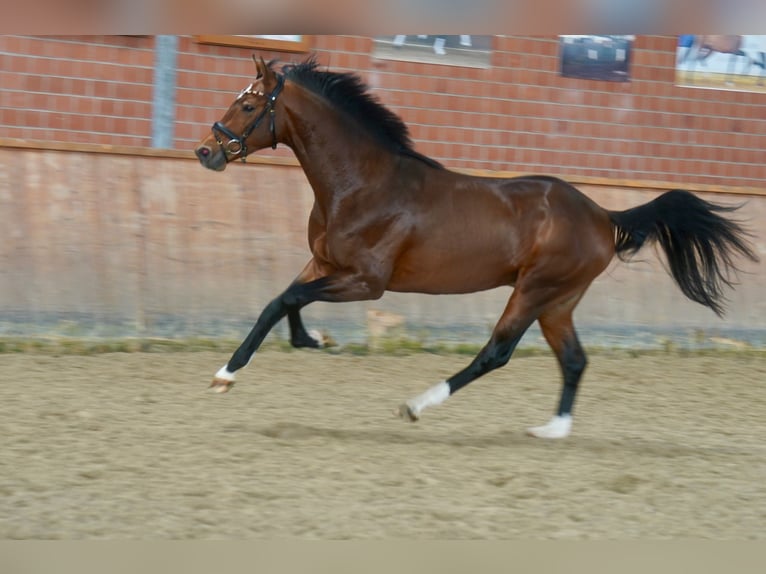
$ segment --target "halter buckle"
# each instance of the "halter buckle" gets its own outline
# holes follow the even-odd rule
[[[226,153],[233,155],[240,153],[243,149],[243,145],[239,140],[231,139],[226,143],[225,148]]]

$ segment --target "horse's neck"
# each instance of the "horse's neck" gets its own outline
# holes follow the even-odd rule
[[[371,136],[345,118],[342,113],[320,98],[310,95],[302,99],[299,105],[288,106],[287,113],[289,124],[286,144],[292,149],[305,173],[320,203],[328,204],[359,185],[359,181],[369,179],[371,166],[385,163],[387,157],[394,155],[377,144]]]

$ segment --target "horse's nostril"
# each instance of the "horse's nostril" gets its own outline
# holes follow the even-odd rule
[[[204,146],[199,148],[196,151],[197,156],[200,158],[207,158],[210,154],[210,149]]]

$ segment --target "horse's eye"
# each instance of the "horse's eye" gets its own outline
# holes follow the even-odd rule
[[[250,112],[254,111],[255,108],[250,104],[244,104],[243,106],[243,110],[246,112]]]

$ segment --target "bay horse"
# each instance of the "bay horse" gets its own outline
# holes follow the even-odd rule
[[[260,149],[282,143],[293,150],[313,190],[315,200],[308,221],[308,243],[312,257],[290,285],[265,307],[247,337],[214,377],[211,387],[223,393],[234,384],[236,372],[247,365],[273,326],[287,316],[292,346],[317,348],[322,343],[305,329],[299,310],[315,301],[341,302],[379,299],[386,291],[438,294],[463,294],[512,285],[512,294],[486,345],[467,367],[401,405],[397,413],[406,420],[417,421],[425,409],[438,404],[482,375],[507,363],[527,328],[536,320],[559,363],[564,379],[556,415],[546,424],[528,429],[530,436],[561,439],[571,433],[573,405],[587,359],[574,328],[572,313],[593,280],[603,272],[615,255],[626,260],[648,242],[658,242],[667,256],[670,273],[686,296],[722,315],[725,288],[733,286],[737,255],[757,260],[742,226],[720,214],[737,209],[704,201],[686,190],[671,190],[644,205],[623,211],[606,211],[566,181],[553,177],[533,175],[502,179],[455,173],[415,150],[404,122],[371,93],[357,74],[320,70],[315,57],[276,70],[274,63],[255,58],[257,74],[194,150],[203,167],[218,171]]]

